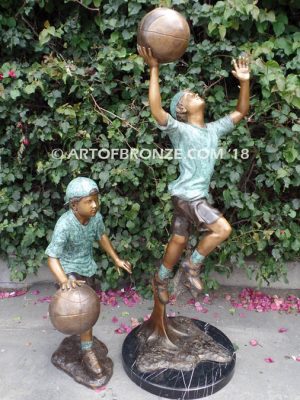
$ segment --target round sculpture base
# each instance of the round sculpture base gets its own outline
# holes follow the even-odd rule
[[[231,354],[231,360],[225,363],[221,363],[213,361],[201,361],[192,369],[188,370],[184,369],[162,368],[147,372],[141,372],[137,367],[137,361],[141,347],[141,343],[139,337],[140,327],[135,328],[126,338],[123,344],[122,353],[123,366],[129,378],[142,388],[149,392],[158,396],[173,399],[199,399],[211,395],[224,387],[230,380],[233,376],[236,358],[233,346],[228,337],[217,328],[202,321],[192,319],[184,317],[187,323],[192,323],[204,333],[208,335],[219,345]],[[176,321],[183,322],[183,317],[175,317],[171,319],[176,323]],[[158,360],[161,366],[165,363]]]
[[[80,345],[80,339],[78,335],[73,335],[64,339],[57,350],[52,354],[51,362],[58,368],[66,373],[74,379],[75,381],[92,389],[100,388],[106,384],[111,378],[113,371],[113,363],[111,359],[107,357],[108,350],[104,343],[99,340],[95,337],[93,337],[94,345],[94,350],[99,361],[103,369],[103,374],[98,377],[93,376],[87,372],[82,363]]]

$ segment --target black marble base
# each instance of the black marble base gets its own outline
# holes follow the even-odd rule
[[[88,387],[94,389],[104,386],[111,378],[113,371],[113,363],[111,359],[107,357],[108,350],[104,343],[100,341],[95,337],[93,337],[93,347],[99,362],[103,370],[103,374],[99,377],[93,376],[87,372],[83,365],[81,360],[80,339],[78,335],[73,335],[64,339],[57,350],[52,355],[51,361],[55,366],[63,371],[73,378],[75,381]]]
[[[232,343],[227,336],[215,327],[202,321],[196,320],[192,320],[194,324],[204,332],[210,336],[218,343],[226,348],[232,355],[232,360],[227,363],[221,363],[210,361],[204,361],[199,363],[194,369],[187,371],[171,369],[159,369],[151,372],[143,373],[138,370],[136,364],[139,344],[137,334],[140,327],[135,328],[126,338],[123,344],[122,353],[123,366],[128,376],[139,386],[149,392],[158,396],[173,399],[199,399],[210,395],[216,392],[225,386],[230,380],[234,372],[236,357]]]

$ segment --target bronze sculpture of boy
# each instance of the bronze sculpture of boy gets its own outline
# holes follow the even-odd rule
[[[203,266],[203,260],[219,245],[228,238],[232,230],[230,225],[218,209],[213,207],[207,202],[210,180],[214,169],[215,159],[214,155],[218,145],[218,139],[225,134],[233,130],[235,124],[239,123],[247,113],[249,108],[249,86],[250,72],[248,59],[243,57],[233,61],[234,69],[232,73],[240,82],[240,92],[236,109],[228,115],[214,122],[205,123],[204,119],[205,101],[197,94],[187,90],[178,92],[172,99],[169,114],[162,108],[159,81],[159,63],[153,56],[150,49],[138,46],[138,51],[150,68],[149,100],[151,112],[160,129],[168,134],[174,148],[180,150],[182,156],[179,161],[180,177],[169,185],[169,191],[172,196],[174,211],[172,226],[172,235],[167,246],[159,271],[155,274],[154,283],[157,294],[162,304],[167,304],[169,299],[168,288],[168,281],[172,274],[172,270],[180,258],[187,244],[191,226],[195,224],[196,228],[204,225],[208,232],[199,242],[191,257],[184,260],[182,266],[189,284],[199,292],[204,288],[200,278],[200,272]],[[191,156],[191,150],[203,150],[207,151],[207,157],[196,158]]]
[[[48,265],[53,274],[60,285],[62,290],[67,290],[74,289],[85,282],[92,287],[94,287],[95,281],[95,274],[98,268],[93,258],[93,244],[96,239],[102,248],[112,259],[117,269],[121,268],[131,274],[131,266],[129,262],[120,259],[105,232],[105,228],[101,214],[98,212],[99,208],[99,190],[96,183],[91,179],[84,177],[77,177],[71,181],[67,187],[65,199],[67,205],[69,204],[70,209],[60,217],[56,224],[53,234],[51,242],[45,251],[48,256]],[[101,366],[93,348],[93,339],[92,328],[80,334],[80,339],[82,355],[82,362],[89,373],[96,376],[101,376],[102,370]]]

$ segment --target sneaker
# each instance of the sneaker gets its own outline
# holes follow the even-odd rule
[[[83,355],[82,357],[82,361],[87,371],[95,375],[101,375],[102,373],[102,369],[95,353],[91,348],[90,350],[86,350],[82,351]]]
[[[184,271],[186,275],[186,277],[189,282],[196,290],[201,291],[203,290],[203,286],[202,282],[199,277],[200,271],[203,265],[201,264],[195,264],[189,259],[187,259],[182,262],[182,268]]]
[[[159,299],[162,304],[168,304],[169,300],[169,296],[168,289],[169,279],[167,279],[161,280],[158,275],[158,273],[156,273],[153,280],[154,286]]]

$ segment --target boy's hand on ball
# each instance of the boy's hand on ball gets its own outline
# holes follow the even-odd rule
[[[115,263],[119,276],[120,274],[120,268],[124,269],[124,270],[130,274],[132,273],[132,269],[131,264],[127,261],[119,259],[115,262]]]
[[[246,57],[240,57],[237,59],[233,59],[232,63],[234,67],[234,70],[232,70],[232,74],[240,81],[246,81],[250,79],[250,72],[249,59]]]
[[[157,67],[159,64],[158,60],[152,55],[152,51],[151,48],[148,48],[137,45],[137,49],[139,54],[145,61],[149,66],[150,68],[153,67]]]
[[[67,281],[60,283],[60,286],[62,290],[69,290],[73,288],[74,290],[77,286],[81,286],[86,282],[82,280],[77,280],[69,278]]]

